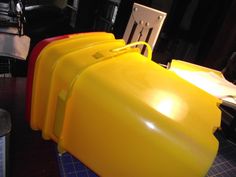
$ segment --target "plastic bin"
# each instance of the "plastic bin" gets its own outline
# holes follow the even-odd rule
[[[218,106],[222,102],[218,99],[183,79],[173,72],[164,68],[150,60],[150,51],[147,58],[140,54],[136,49],[132,49],[121,40],[116,40],[108,35],[94,35],[73,39],[65,39],[56,41],[44,48],[38,57],[36,64],[34,77],[31,113],[31,125],[33,129],[42,129],[44,138],[52,139],[58,143],[59,150],[69,152],[79,159],[100,176],[109,177],[151,177],[155,176],[176,177],[183,177],[188,176],[195,177],[204,176],[210,167],[216,155],[218,148],[218,142],[213,134],[220,125],[221,119],[221,112]]]
[[[89,33],[71,34],[60,36],[53,37],[51,38],[45,39],[38,43],[33,49],[31,53],[29,58],[28,69],[27,77],[26,94],[26,119],[29,123],[30,122],[31,112],[32,91],[35,66],[35,64],[41,51],[49,44],[58,40],[64,39],[67,38],[74,38],[78,37],[82,35],[87,35],[102,34],[105,32],[91,32]]]
[[[56,115],[55,132],[60,137],[59,142],[59,149],[66,150],[78,158],[100,176],[125,177],[135,176],[136,177],[171,176],[179,177],[188,176],[195,177],[204,176],[210,167],[216,155],[218,147],[218,142],[213,133],[220,124],[221,113],[216,104],[219,100],[184,80],[179,77],[171,71],[165,69],[136,52],[124,54],[98,63],[88,68],[75,79],[72,89],[66,94],[60,94],[57,105]]]
[[[6,111],[2,109],[0,109],[0,177],[5,177],[9,176],[9,156],[9,140],[11,128],[11,123],[10,114]]]
[[[65,36],[60,36],[46,39],[38,43],[33,49],[29,58],[28,69],[27,77],[26,90],[26,119],[29,123],[30,121],[31,104],[32,94],[32,89],[34,74],[35,64],[38,57],[38,56],[43,49],[45,47],[50,43],[56,40],[58,40],[69,37],[69,35],[63,35]]]
[[[209,68],[198,65],[183,61],[179,60],[174,60],[174,58],[171,62],[170,66],[170,70],[174,70],[172,71],[178,70],[176,71],[181,70],[190,71],[199,72],[197,71],[204,72],[212,72],[217,75],[221,77],[223,77],[223,74],[219,71]]]
[[[129,52],[133,52],[135,49],[128,49],[123,51],[117,52],[113,52],[110,50],[117,48],[125,46],[125,42],[122,40],[111,41],[102,42],[98,44],[91,47],[85,47],[81,49],[64,56],[56,63],[52,75],[48,95],[47,107],[45,121],[42,129],[43,137],[47,139],[52,138],[56,141],[58,137],[53,133],[54,126],[55,112],[57,101],[57,99],[60,94],[64,94],[68,90],[69,90],[76,78],[88,68],[95,64],[104,60],[112,58],[123,53]],[[99,50],[97,51],[93,49]]]
[[[85,33],[79,34],[74,36],[73,38],[69,38],[55,41],[44,48],[44,49],[40,54],[36,62],[34,77],[32,97],[31,108],[31,127],[34,129],[42,129],[43,127],[46,115],[47,102],[48,96],[49,98],[48,92],[51,80],[52,73],[55,63],[61,59],[63,55],[67,55],[71,52],[78,50],[86,46],[88,47],[92,46],[97,43],[108,40],[114,40],[114,36],[112,34],[104,33]]]

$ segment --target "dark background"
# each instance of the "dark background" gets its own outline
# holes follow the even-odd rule
[[[41,1],[37,0],[25,1],[26,7],[30,7],[34,5],[43,4],[45,7],[32,9],[25,12],[27,21],[25,31],[32,39],[31,48],[39,41],[45,38],[62,34],[76,32],[101,31],[106,31],[114,33],[117,38],[122,38],[132,9],[133,3],[136,2],[168,13],[153,53],[153,60],[157,62],[165,64],[171,61],[171,59],[180,59],[219,70],[221,70],[225,68],[236,47],[236,25],[235,21],[236,13],[236,0],[135,0],[79,0],[78,10],[76,14],[76,24],[73,28],[69,24],[69,12],[68,8],[60,9],[53,5],[53,1],[47,0]],[[13,69],[16,76],[26,75],[27,69],[27,62],[15,61]],[[111,9],[116,6],[119,9],[114,23],[111,22],[110,16],[114,15]]]
[[[136,2],[161,10],[168,13],[167,18],[165,22],[160,35],[154,51],[153,59],[158,62],[163,63],[167,63],[173,58],[187,61],[206,66],[220,70],[224,68],[229,58],[235,50],[236,46],[235,43],[236,27],[235,23],[236,11],[236,0],[135,0],[137,1],[129,0],[121,0],[119,4],[119,8],[115,23],[111,31],[115,34],[117,38],[122,38],[124,32],[130,15],[133,3]],[[98,18],[99,14],[101,14],[102,6],[105,6],[108,0],[81,0],[79,8],[77,28],[78,31],[92,31],[97,30],[93,24]]]

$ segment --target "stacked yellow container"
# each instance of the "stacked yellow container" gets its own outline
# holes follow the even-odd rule
[[[112,34],[104,33],[92,33],[90,34],[78,34],[73,37],[53,42],[44,48],[37,60],[33,86],[31,118],[31,128],[42,130],[44,139],[51,139],[57,142],[61,151],[65,150],[77,157],[100,176],[109,177],[190,177],[200,177],[206,174],[213,161],[218,149],[218,142],[212,133],[220,126],[220,111],[217,106],[219,100],[179,77],[175,73],[164,68],[150,60],[146,57],[140,54],[138,49],[126,46],[123,40],[116,40]]]

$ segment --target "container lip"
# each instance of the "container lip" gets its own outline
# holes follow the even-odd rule
[[[4,136],[10,133],[11,129],[11,120],[9,112],[8,112],[5,110],[0,108],[0,137]]]

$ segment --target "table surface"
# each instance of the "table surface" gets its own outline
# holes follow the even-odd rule
[[[56,153],[55,148],[56,144],[51,141],[46,141],[42,139],[41,132],[32,130],[29,125],[25,118],[25,94],[26,78],[0,78],[0,108],[7,110],[10,114],[11,118],[12,126],[10,134],[10,151],[9,158],[10,176],[13,177],[58,177],[60,176]]]

